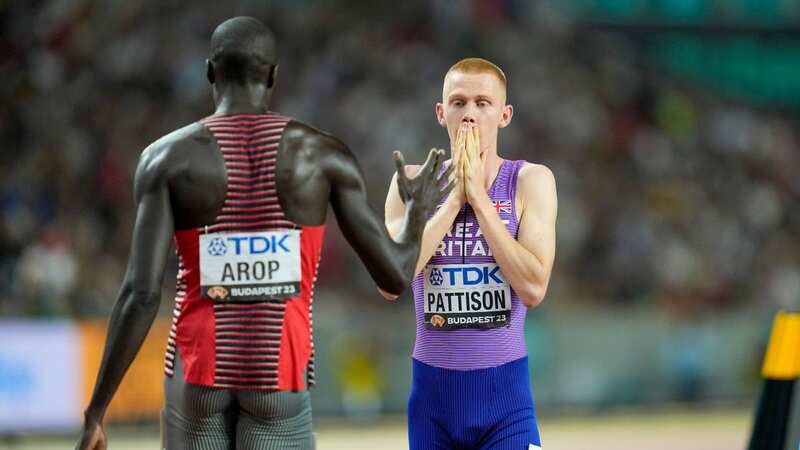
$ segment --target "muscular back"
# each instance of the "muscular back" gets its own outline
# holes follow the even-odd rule
[[[220,212],[224,201],[227,185],[225,162],[220,149],[208,129],[200,123],[195,123],[169,134],[149,147],[143,155],[139,171],[157,172],[167,180],[171,207],[177,230],[195,228],[211,224]],[[327,214],[328,198],[331,190],[326,168],[333,158],[327,157],[337,142],[332,138],[296,121],[291,121],[286,127],[279,149],[276,165],[277,190],[281,205],[289,219],[301,225],[318,225],[324,223]]]
[[[332,206],[341,230],[362,260],[379,287],[390,292],[401,292],[405,286],[408,276],[404,267],[408,247],[416,252],[416,245],[400,247],[389,235],[380,217],[373,211],[368,202],[362,174],[357,162],[348,148],[336,138],[297,121],[290,121],[285,127],[279,147],[276,162],[276,183],[278,199],[286,218],[299,225],[310,226],[323,224],[326,220],[328,205]],[[143,153],[136,176],[137,200],[145,192],[160,185],[167,188],[169,199],[169,206],[176,230],[195,228],[212,224],[222,208],[227,186],[225,163],[220,150],[212,135],[204,125],[196,123],[171,133],[153,144]],[[155,226],[147,231],[153,234],[165,234],[160,240],[169,238],[173,230]],[[146,270],[159,270],[162,265],[140,267]],[[160,280],[159,274],[153,273],[153,277]],[[428,194],[439,197],[436,191]]]
[[[348,184],[358,185],[359,170],[351,153],[338,139],[297,121],[291,121],[286,126],[279,148],[276,164],[277,191],[281,206],[288,219],[300,225],[319,225],[325,222],[332,189],[331,183],[339,181],[346,189]],[[208,129],[198,122],[171,133],[153,144],[142,157],[148,164],[162,166],[168,182],[172,209],[176,230],[194,228],[211,224],[221,209],[225,198],[227,179],[224,159],[218,146]]]
[[[226,183],[226,176],[224,160],[221,153],[210,132],[201,124],[195,123],[176,131],[155,142],[143,155],[139,170],[159,172],[161,176],[165,177],[169,192],[170,203],[176,230],[194,228],[212,223],[220,210],[225,199]],[[137,175],[137,185],[140,180]],[[143,187],[137,186],[138,191]]]

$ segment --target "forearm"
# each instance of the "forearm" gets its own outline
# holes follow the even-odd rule
[[[482,232],[492,253],[503,275],[528,307],[536,306],[542,300],[549,281],[549,271],[545,262],[544,255],[539,255],[520,244],[508,231],[506,227],[487,198],[486,201],[473,206]]]
[[[422,209],[412,201],[406,204],[403,223],[393,238],[395,242],[395,250],[393,255],[398,266],[401,267],[404,275],[404,286],[407,285],[416,273],[414,269],[421,256],[420,250],[424,245],[425,236],[427,235],[427,227],[426,220],[427,212]]]
[[[113,309],[109,324],[104,352],[92,398],[85,413],[87,419],[101,421],[112,398],[123,378],[127,370],[135,358],[157,314],[159,303],[159,295],[154,293],[137,292],[132,288],[124,288]]]
[[[452,182],[447,182],[451,170],[440,171],[439,166],[443,154],[442,150],[431,150],[427,162],[416,172],[416,176],[412,179],[405,177],[410,167],[404,166],[401,155],[395,154],[397,173],[390,184],[385,206],[385,227],[397,247],[397,256],[404,271],[408,269],[408,277],[399,289],[387,289],[379,284],[379,289],[386,299],[396,299],[395,292],[402,292],[410,283],[417,270],[417,264],[428,259],[435,248],[436,242],[429,237],[430,224],[428,222],[431,210],[454,188]],[[426,252],[428,256],[421,256],[420,249]],[[439,241],[444,232],[440,232]]]
[[[423,234],[419,257],[416,263],[414,275],[418,274],[428,262],[435,252],[445,235],[451,228],[462,206],[453,201],[449,197],[434,215],[427,223]]]

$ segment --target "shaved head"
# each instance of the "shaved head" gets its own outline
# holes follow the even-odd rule
[[[260,79],[266,79],[265,75],[271,74],[273,67],[277,65],[277,52],[275,36],[269,28],[260,21],[252,17],[241,16],[227,20],[219,25],[212,34],[210,49],[209,61],[213,66],[214,76],[216,80],[241,84]]]

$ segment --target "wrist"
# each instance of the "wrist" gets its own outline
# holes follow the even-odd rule
[[[103,421],[104,412],[96,410],[90,406],[84,411],[84,419],[85,423],[90,424],[99,424]]]
[[[481,216],[485,216],[491,213],[496,212],[487,194],[485,192],[471,199],[470,205],[477,215]]]
[[[429,211],[419,203],[409,199],[406,203],[406,225],[407,232],[419,227],[420,223],[424,224],[426,222]]]
[[[465,203],[464,199],[459,196],[455,189],[451,191],[446,199],[442,204],[441,209],[444,209],[446,211],[459,211]]]

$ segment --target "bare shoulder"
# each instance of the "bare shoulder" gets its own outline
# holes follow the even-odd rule
[[[546,166],[541,164],[526,162],[520,170],[518,177],[518,182],[523,188],[526,193],[532,190],[542,190],[555,192],[555,178],[553,172]]]
[[[148,167],[157,167],[173,165],[178,165],[181,160],[187,161],[192,156],[191,153],[196,153],[199,148],[211,148],[214,144],[213,137],[207,129],[200,123],[193,123],[176,130],[160,138],[145,148],[140,157],[140,167],[143,163]]]
[[[527,162],[525,162],[518,175],[520,180],[525,179],[535,179],[555,182],[554,181],[555,179],[552,171],[546,166],[542,164]]]
[[[328,180],[333,182],[337,185],[345,185],[360,184],[360,168],[354,155],[345,143],[332,134],[296,120],[292,120],[285,127],[280,147],[286,161],[291,161],[292,166],[297,173],[303,173],[302,178],[310,177],[314,174],[324,174]]]
[[[302,122],[295,120],[291,120],[286,126],[283,133],[282,144],[297,152],[304,152],[309,154],[320,154],[320,156],[327,154],[335,156],[352,156],[346,145],[339,139],[330,133],[324,131]]]
[[[522,203],[523,211],[529,211],[537,215],[545,217],[555,217],[558,200],[557,202],[556,184],[553,172],[546,165],[531,163],[526,163],[519,172],[518,178],[517,191]]]
[[[158,139],[143,150],[140,156],[136,171],[136,180],[137,188],[155,184],[166,183],[169,179],[187,168],[192,159],[198,157],[198,152],[204,149],[213,150],[215,145],[213,137],[207,129],[200,123],[193,123],[174,131]]]

